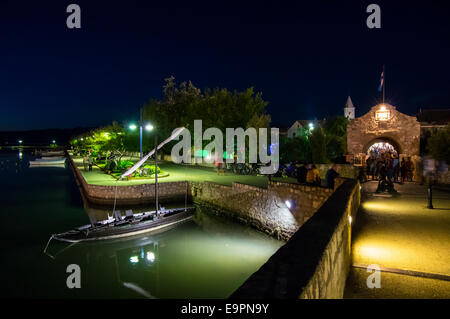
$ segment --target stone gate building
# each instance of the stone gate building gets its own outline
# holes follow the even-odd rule
[[[418,156],[420,151],[420,141],[421,127],[415,116],[410,116],[397,111],[395,107],[389,104],[386,103],[373,106],[369,112],[362,116],[357,118],[349,119],[349,123],[347,127],[347,146],[349,155],[356,159],[359,158],[363,159],[367,155],[370,148],[377,143],[383,143],[394,149],[401,157],[406,156]]]

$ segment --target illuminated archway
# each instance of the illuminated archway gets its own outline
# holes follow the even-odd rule
[[[367,155],[373,154],[376,155],[384,151],[385,152],[394,152],[394,150],[397,154],[401,154],[401,149],[398,143],[392,139],[385,137],[381,137],[375,139],[371,141],[365,145],[364,150]]]

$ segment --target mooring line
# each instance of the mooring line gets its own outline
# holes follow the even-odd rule
[[[450,275],[439,274],[433,273],[423,272],[411,270],[383,267],[379,266],[380,270],[380,271],[405,275],[417,277],[418,277],[441,280],[446,281],[450,281]],[[354,264],[351,266],[355,268],[368,269],[370,265],[359,264]]]

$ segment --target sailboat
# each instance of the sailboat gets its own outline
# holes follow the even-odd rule
[[[135,235],[167,227],[191,219],[193,215],[194,207],[187,207],[187,202],[183,208],[166,209],[158,205],[158,196],[157,191],[158,187],[156,174],[155,183],[156,181],[155,194],[156,210],[137,214],[133,214],[132,210],[127,210],[125,216],[122,216],[120,212],[115,209],[117,196],[117,181],[116,184],[116,191],[113,210],[113,216],[107,219],[98,222],[91,218],[91,223],[62,233],[52,234],[44,252],[47,248],[49,243],[52,239],[73,243],[85,241],[92,241],[118,238]],[[120,176],[119,180],[130,175],[137,169],[144,164],[147,159],[154,154],[156,164],[158,148],[159,150],[166,144],[176,138],[185,128],[181,127],[174,131],[170,137],[156,147],[131,168]],[[157,175],[157,165],[155,169]]]

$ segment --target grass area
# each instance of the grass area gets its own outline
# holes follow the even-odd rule
[[[183,165],[178,165],[171,162],[162,161],[158,165],[164,173],[169,175],[165,177],[158,176],[158,182],[193,181],[201,182],[208,181],[224,185],[231,186],[232,182],[236,182],[264,188],[267,188],[268,182],[268,177],[264,176],[259,176],[237,175],[231,173],[227,173],[224,175],[218,175],[216,171],[212,168],[194,167]],[[100,170],[100,168],[93,166],[93,172],[85,171],[83,167],[82,158],[76,157],[72,158],[82,173],[88,184],[110,186],[116,185],[116,179]],[[121,186],[148,184],[155,183],[154,178],[146,179],[137,179],[126,181],[119,181],[117,185]],[[292,178],[273,178],[274,181],[295,182],[297,181]]]

